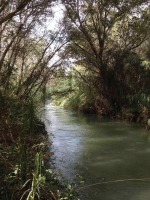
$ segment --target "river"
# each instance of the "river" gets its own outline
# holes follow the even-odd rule
[[[98,118],[98,115],[85,115],[62,109],[49,103],[45,105],[44,119],[47,131],[50,134],[50,138],[53,142],[52,147],[54,154],[54,163],[55,167],[61,174],[64,179],[72,183],[80,174],[85,181],[85,183],[80,190],[80,199],[83,200],[150,200],[150,180],[145,178],[150,178],[150,137],[149,139],[150,132],[142,128],[135,124],[131,124],[124,122],[114,121]],[[89,187],[85,187],[85,185],[92,185]]]

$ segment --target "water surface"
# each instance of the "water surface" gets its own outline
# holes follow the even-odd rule
[[[44,117],[47,130],[49,134],[53,132],[53,137],[50,137],[53,143],[52,146],[54,152],[55,164],[56,169],[58,169],[64,178],[70,182],[74,181],[78,175],[82,175],[86,185],[105,182],[115,180],[150,178],[150,143],[149,132],[134,124],[130,124],[123,122],[106,120],[99,118],[95,115],[85,115],[70,111],[65,110],[51,104],[47,104],[45,108],[45,115]],[[81,195],[80,200],[150,200],[150,181],[144,181],[129,181],[95,185],[80,190]]]

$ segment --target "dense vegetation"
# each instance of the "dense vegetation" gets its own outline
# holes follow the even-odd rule
[[[75,109],[81,110],[85,112],[96,112],[101,115],[105,116],[120,117],[128,120],[146,123],[147,120],[150,114],[150,70],[150,48],[149,41],[150,13],[148,1],[118,1],[101,1],[86,0],[82,1],[64,1],[65,10],[64,23],[66,34],[69,41],[65,49],[66,59],[71,60],[72,64],[72,71],[67,74],[68,80],[64,79],[63,83],[62,92],[64,94],[65,87],[69,93],[67,98],[64,96],[65,105]],[[72,80],[72,86],[71,90],[68,90],[68,85],[69,79]],[[63,80],[59,78],[56,82],[60,80],[60,84]],[[57,77],[60,77],[61,70]],[[51,87],[56,91],[56,88]]]
[[[0,181],[0,199],[5,200],[9,200],[26,199],[30,200],[39,199],[65,199],[72,198],[72,186],[67,187],[59,183],[55,174],[47,167],[46,162],[50,159],[51,154],[48,150],[49,145],[44,125],[37,117],[38,113],[37,110],[42,106],[41,102],[45,99],[45,87],[48,80],[54,73],[61,61],[60,58],[52,62],[54,56],[61,50],[61,47],[66,43],[65,39],[60,43],[59,41],[62,36],[61,27],[56,31],[49,30],[44,24],[52,21],[52,9],[53,2],[49,0],[8,0],[10,1],[5,0],[0,2]]]
[[[44,125],[38,120],[36,109],[45,98],[47,88],[51,96],[55,94],[55,100],[64,105],[88,113],[94,112],[104,116],[119,117],[144,123],[150,118],[150,41],[149,37],[150,29],[150,9],[148,0],[64,0],[60,1],[52,0],[4,0],[0,2],[0,143],[0,177],[1,181],[0,190],[0,196],[5,199],[72,199],[72,186],[63,194],[60,184],[56,181],[51,172],[45,168],[45,159],[50,157],[46,150],[48,145],[43,138],[45,131]],[[54,17],[53,8],[58,3],[63,9],[64,15],[61,21],[53,31],[51,28],[51,23]]]

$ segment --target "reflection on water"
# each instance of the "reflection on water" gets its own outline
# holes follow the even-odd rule
[[[54,133],[52,138],[55,161],[55,166],[61,173],[64,178],[72,182],[78,174],[82,175],[85,180],[87,185],[98,182],[113,180],[133,178],[133,179],[150,177],[150,140],[148,132],[143,129],[138,127],[137,125],[100,119],[95,115],[83,115],[61,109],[51,104],[47,104],[45,110],[45,115],[44,117],[46,126],[48,133]],[[88,188],[82,189],[81,196],[81,200],[91,199],[92,200],[150,200],[150,182],[142,181],[133,181],[131,182],[122,182],[93,186]]]

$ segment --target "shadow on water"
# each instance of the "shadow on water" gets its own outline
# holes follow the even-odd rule
[[[64,178],[71,182],[73,182],[78,173],[85,179],[86,185],[104,181],[123,179],[129,179],[150,178],[150,140],[148,131],[141,128],[134,124],[129,124],[127,123],[100,119],[95,115],[84,115],[61,109],[51,104],[47,104],[45,108],[45,114],[44,118],[46,126],[48,132],[54,135],[52,139],[53,143],[53,148],[55,160],[55,166],[61,173]],[[105,184],[88,187],[81,190],[81,200],[87,200],[85,199],[96,200],[150,200],[150,182],[142,181],[126,181],[115,183]]]

